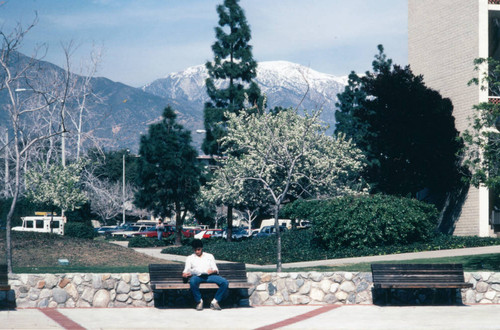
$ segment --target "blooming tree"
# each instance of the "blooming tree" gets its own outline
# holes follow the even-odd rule
[[[254,181],[260,184],[254,188],[263,190],[272,203],[277,235],[277,270],[281,272],[281,238],[279,229],[278,216],[281,204],[288,198],[319,198],[339,196],[361,191],[363,183],[359,174],[362,169],[364,157],[361,152],[350,140],[346,140],[343,136],[333,137],[325,135],[326,126],[319,119],[320,111],[299,116],[295,110],[290,109],[274,113],[242,115],[228,114],[228,135],[221,140],[228,151],[228,156],[220,170],[230,174],[232,184],[227,184],[228,191],[225,196],[232,197],[244,190],[246,181]]]
[[[78,162],[65,166],[54,164],[47,166],[42,164],[42,170],[30,170],[26,173],[27,185],[27,197],[36,202],[50,204],[55,208],[59,208],[62,210],[73,210],[79,207],[86,202],[87,198],[85,193],[82,189],[82,185],[80,181],[84,162]]]

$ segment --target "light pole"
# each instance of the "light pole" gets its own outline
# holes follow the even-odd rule
[[[122,175],[122,214],[123,217],[122,222],[123,226],[125,223],[125,212],[126,214],[125,205],[125,176],[126,172],[125,163],[125,156],[128,154],[129,150],[128,148],[123,154],[122,158],[123,162]]]
[[[126,156],[128,156],[130,151],[129,149],[126,149],[122,156],[122,218],[122,224],[125,224],[126,206],[126,177]],[[138,158],[141,156],[139,155],[130,155],[133,157]]]

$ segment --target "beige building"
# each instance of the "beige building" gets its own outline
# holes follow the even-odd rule
[[[480,57],[494,56],[500,58],[500,0],[408,0],[408,60],[414,74],[423,74],[425,85],[440,92],[442,96],[450,98],[453,104],[455,121],[457,129],[462,132],[468,127],[473,105],[489,100],[488,92],[474,85],[468,86],[467,82],[478,74],[474,71],[473,60]],[[478,189],[471,187],[464,195],[464,199],[455,205],[457,211],[452,217],[450,232],[456,235],[467,235],[490,236],[496,234],[491,223],[492,211],[489,191],[483,187]]]

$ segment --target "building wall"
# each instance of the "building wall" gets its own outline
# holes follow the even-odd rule
[[[472,107],[481,101],[487,101],[487,95],[483,95],[476,85],[467,86],[467,82],[478,74],[474,71],[473,59],[480,57],[487,57],[487,0],[408,0],[408,57],[411,68],[415,74],[423,74],[425,85],[440,92],[443,97],[451,98],[454,108],[455,125],[461,133],[468,127],[468,119],[471,115]],[[475,235],[488,236],[488,207],[487,196],[482,189],[471,187],[457,219],[453,234],[458,235]],[[486,205],[483,199],[486,195]]]

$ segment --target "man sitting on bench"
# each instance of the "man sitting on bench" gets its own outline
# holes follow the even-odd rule
[[[190,289],[196,303],[196,310],[201,311],[203,308],[203,302],[199,287],[201,283],[216,283],[219,287],[209,307],[214,310],[221,310],[219,303],[223,298],[228,288],[228,281],[224,278],[218,275],[218,269],[212,254],[203,251],[203,244],[201,240],[195,239],[192,244],[194,250],[193,254],[187,257],[185,267],[182,276],[186,279],[190,277]]]

